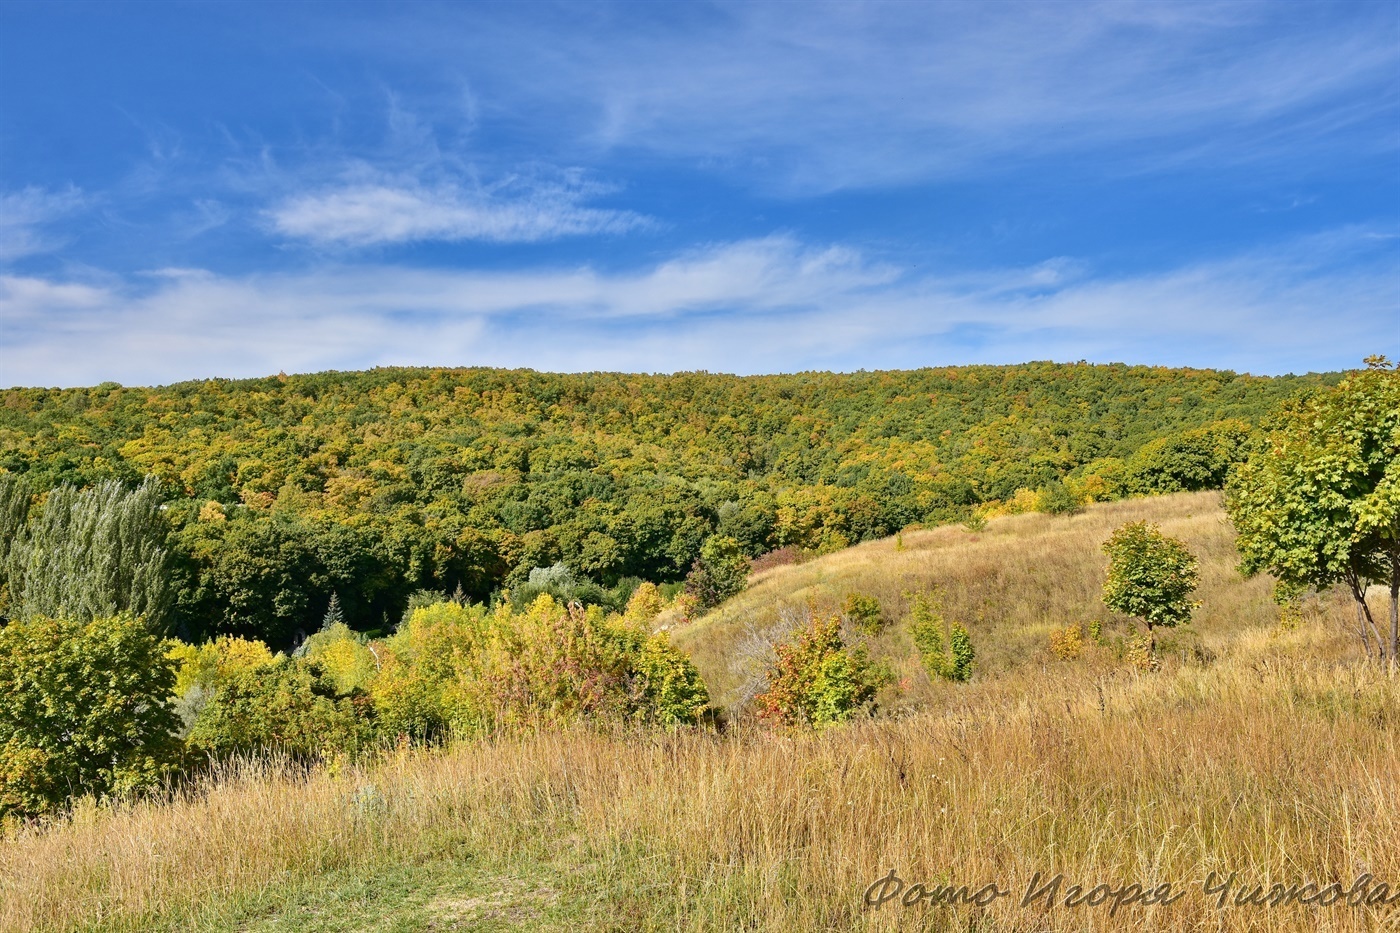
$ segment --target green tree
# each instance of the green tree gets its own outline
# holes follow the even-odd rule
[[[372,708],[367,698],[339,697],[334,681],[325,676],[319,665],[279,655],[270,663],[260,667],[234,669],[224,676],[213,695],[198,713],[186,741],[192,751],[215,757],[252,753],[267,749],[309,759],[333,751],[356,752],[373,740]]]
[[[1155,524],[1141,521],[1126,524],[1117,529],[1102,546],[1110,560],[1103,591],[1103,599],[1108,609],[1140,618],[1148,628],[1148,652],[1155,652],[1155,627],[1172,627],[1189,621],[1196,605],[1190,598],[1198,582],[1198,563],[1183,542],[1163,534]]]
[[[1356,603],[1359,634],[1369,655],[1373,650],[1378,658],[1400,659],[1400,370],[1383,357],[1371,357],[1366,370],[1352,373],[1334,389],[1289,402],[1268,422],[1267,441],[1234,472],[1227,487],[1227,509],[1236,528],[1243,573],[1270,572],[1287,588],[1323,588],[1344,583]],[[1389,587],[1389,643],[1379,630],[1364,594],[1370,583]]]
[[[322,632],[336,625],[344,625],[345,621],[337,592],[332,591],[328,604],[328,608],[322,620]]]
[[[126,615],[88,620],[31,617],[0,628],[0,814],[31,816],[60,809],[72,794],[115,795],[149,786],[171,771],[178,747],[172,735],[180,723],[169,705],[175,683],[175,662],[167,654],[167,645],[134,616]]]
[[[746,588],[750,566],[749,561],[734,538],[715,534],[705,541],[686,581],[686,591],[696,597],[698,608],[702,611],[712,608]]]
[[[872,637],[879,634],[885,623],[882,608],[876,598],[856,592],[847,593],[842,605],[842,613],[861,633]]]
[[[1062,481],[1057,480],[1041,488],[1040,493],[1040,507],[1042,511],[1052,515],[1067,515],[1079,512],[1081,507],[1078,501]]]
[[[24,528],[30,510],[33,490],[26,477],[11,473],[0,473],[0,616],[8,616],[10,603],[10,587],[8,581],[9,558],[12,545],[18,538]]]
[[[667,726],[695,723],[709,704],[708,692],[693,662],[681,651],[672,645],[666,632],[660,632],[646,638],[634,655],[633,666],[636,678],[640,680],[643,696],[642,715],[654,722]]]
[[[81,491],[67,484],[51,490],[39,513],[17,535],[10,548],[8,567],[12,617],[22,619],[44,616],[90,620],[127,612],[142,616],[159,631],[166,623],[170,601],[166,544],[168,527],[160,511],[163,497],[155,477],[149,477],[133,491],[114,479]]]

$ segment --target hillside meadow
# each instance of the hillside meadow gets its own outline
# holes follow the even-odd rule
[[[1391,906],[1233,906],[1233,895],[1256,885],[1352,884],[1359,875],[1400,884],[1400,680],[1361,658],[1347,602],[1324,594],[1282,619],[1267,579],[1242,580],[1217,493],[1201,493],[1100,504],[1070,516],[1027,515],[993,519],[976,531],[960,526],[910,532],[757,574],[747,591],[671,635],[692,654],[716,701],[735,712],[726,728],[506,730],[439,748],[398,748],[369,759],[311,767],[265,757],[237,762],[162,797],[101,808],[81,801],[68,818],[12,833],[0,843],[0,930],[736,930],[1110,930],[1373,930],[1396,924]],[[854,591],[875,598],[891,620],[868,647],[897,674],[878,699],[885,716],[818,731],[772,730],[739,714],[764,648],[811,610],[829,612]],[[1128,623],[1100,608],[1105,560],[1098,547],[1116,525],[1144,517],[1184,540],[1203,562],[1196,622],[1161,643],[1162,669],[1141,674],[1123,656]],[[914,591],[934,592],[944,615],[965,622],[979,654],[970,683],[929,682],[912,658],[903,602]],[[1171,904],[1020,905],[1037,874],[1087,886],[1173,885]],[[902,881],[1009,891],[986,906],[863,904],[867,887],[893,870]],[[1100,635],[1068,661],[1048,650],[1051,631],[1098,620]],[[1212,874],[1236,877],[1223,910],[1201,887]]]

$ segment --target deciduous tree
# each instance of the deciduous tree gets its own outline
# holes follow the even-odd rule
[[[1234,472],[1227,487],[1227,508],[1237,530],[1244,573],[1269,572],[1291,589],[1345,584],[1356,602],[1359,633],[1366,651],[1382,658],[1400,655],[1400,371],[1380,356],[1367,359],[1367,369],[1352,373],[1334,389],[1290,401],[1268,422],[1267,441]],[[1369,584],[1388,586],[1390,611],[1388,639],[1380,632],[1364,594]]]
[[[1141,521],[1126,524],[1116,530],[1102,547],[1109,558],[1108,574],[1103,590],[1104,601],[1109,609],[1140,618],[1148,628],[1148,652],[1155,652],[1155,629],[1189,622],[1196,605],[1190,598],[1198,582],[1198,562],[1183,542],[1163,534],[1155,524]]]

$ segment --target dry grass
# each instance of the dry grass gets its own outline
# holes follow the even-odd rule
[[[581,730],[499,738],[446,750],[399,752],[364,768],[306,774],[267,765],[232,774],[167,802],[82,810],[69,822],[0,842],[0,930],[248,928],[230,904],[257,902],[276,911],[276,892],[337,869],[372,880],[387,867],[426,859],[470,856],[517,872],[532,864],[565,866],[551,902],[600,903],[605,911],[582,911],[563,928],[791,931],[888,929],[1353,931],[1400,925],[1400,908],[1216,908],[1199,886],[1211,871],[1236,872],[1247,884],[1352,881],[1360,872],[1400,886],[1400,680],[1361,663],[1342,629],[1345,608],[1323,604],[1298,631],[1274,629],[1266,589],[1213,568],[1206,576],[1215,603],[1200,627],[1219,657],[1213,663],[1175,663],[1155,675],[1133,675],[1105,649],[1072,663],[1051,661],[1027,634],[1024,648],[1008,649],[1006,664],[942,695],[946,702],[901,719],[868,721],[818,734],[778,734],[740,725],[723,735],[701,732],[606,734]],[[941,580],[952,598],[976,605],[973,571],[1001,557],[1003,583],[1043,568],[1046,591],[1075,599],[1092,588],[1093,545],[1106,530],[1147,507],[1125,504],[1068,520],[1068,530],[1035,516],[995,523],[973,541],[959,530],[905,536],[905,552],[881,543],[811,565],[775,570],[743,603],[756,613],[777,576],[842,593],[848,571],[874,590],[881,561],[897,576]],[[1169,907],[1019,908],[1032,874],[1063,872],[1068,882],[1172,883],[1186,895]],[[861,893],[893,867],[908,881],[995,882],[1015,893],[987,909],[937,907],[862,909]],[[1223,533],[1208,498],[1150,504],[1155,518],[1203,552]],[[1031,592],[979,632],[983,644],[1016,620],[1039,631],[1064,621],[1072,605]],[[459,914],[477,902],[465,896],[439,899]],[[536,924],[529,910],[513,918],[522,927]]]
[[[1221,509],[1219,493],[1207,492],[1101,504],[1067,518],[1032,514],[993,519],[978,533],[954,526],[902,534],[902,551],[894,538],[870,542],[809,562],[756,573],[747,591],[693,624],[675,630],[674,641],[690,653],[719,704],[736,708],[753,693],[770,657],[769,646],[805,618],[809,603],[822,612],[836,611],[849,591],[876,597],[892,618],[902,620],[908,609],[907,593],[936,590],[945,615],[966,624],[978,649],[980,675],[995,678],[1048,658],[1048,633],[1068,623],[1101,620],[1109,631],[1126,633],[1126,620],[1107,611],[1100,598],[1107,560],[1099,547],[1124,522],[1145,519],[1159,523],[1166,533],[1183,539],[1201,561],[1200,609],[1193,627],[1208,647],[1226,644],[1238,631],[1273,624],[1277,616],[1268,579],[1244,580],[1236,571],[1233,532]],[[945,703],[952,694],[921,675],[905,626],[897,623],[873,644],[874,654],[890,659],[910,685],[904,700],[918,706]]]

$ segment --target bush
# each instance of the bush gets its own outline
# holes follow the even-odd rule
[[[314,664],[278,656],[269,667],[237,670],[222,681],[194,721],[187,740],[189,750],[216,757],[253,753],[268,749],[302,758],[317,758],[336,752],[356,752],[368,746],[374,738],[373,710],[366,698],[338,698],[334,686]]]
[[[385,656],[369,687],[385,729],[419,738],[447,729],[469,734],[513,724],[564,723],[584,719],[616,721],[636,720],[671,724],[696,721],[709,697],[692,663],[662,635],[649,635],[641,619],[655,607],[656,588],[638,587],[634,618],[606,617],[600,607],[563,606],[546,593],[521,612],[505,604],[493,611],[445,603],[417,610],[395,636],[384,643]]]
[[[877,599],[854,592],[847,595],[842,605],[842,611],[846,618],[858,631],[870,636],[877,635],[885,625],[882,609]]]
[[[840,634],[840,616],[824,619],[813,617],[809,628],[799,634],[795,642],[776,646],[777,663],[769,674],[769,689],[755,697],[759,717],[781,725],[822,727],[847,720],[862,706],[873,700],[876,692],[890,677],[887,671],[872,663],[863,647],[847,648]]]
[[[1049,637],[1049,645],[1052,655],[1061,660],[1075,660],[1081,656],[1084,645],[1083,627],[1078,623],[1073,623],[1062,628],[1053,629]]]
[[[355,632],[342,622],[333,622],[308,638],[303,647],[305,658],[320,669],[323,677],[331,683],[338,695],[348,695],[366,690],[376,671],[377,663],[364,635]]]
[[[667,726],[696,723],[710,702],[708,692],[695,666],[685,654],[671,644],[667,633],[661,632],[647,638],[637,655],[634,664],[636,675],[640,678],[643,701],[642,714],[648,720]]]
[[[965,682],[971,678],[976,655],[968,631],[959,623],[947,625],[928,597],[921,594],[913,598],[910,632],[923,664],[930,675],[956,682]]]
[[[1041,488],[1039,495],[1039,502],[1040,510],[1046,513],[1054,515],[1061,515],[1074,514],[1081,511],[1081,505],[1075,496],[1062,481],[1056,481]]]
[[[510,603],[515,610],[525,610],[542,595],[548,595],[561,605],[576,603],[585,606],[602,606],[610,609],[622,607],[616,605],[618,594],[611,593],[587,578],[578,578],[561,562],[548,567],[536,567],[530,571],[527,582],[510,590]]]
[[[656,584],[646,582],[639,585],[632,593],[626,605],[624,617],[629,623],[640,626],[648,626],[659,616],[666,606],[666,602]]]
[[[147,788],[173,770],[178,746],[172,735],[179,722],[169,703],[175,680],[175,662],[168,656],[166,645],[140,620],[128,615],[86,621],[40,618],[12,622],[0,631],[0,815],[32,816],[58,810],[71,795],[90,794],[102,796]]]

